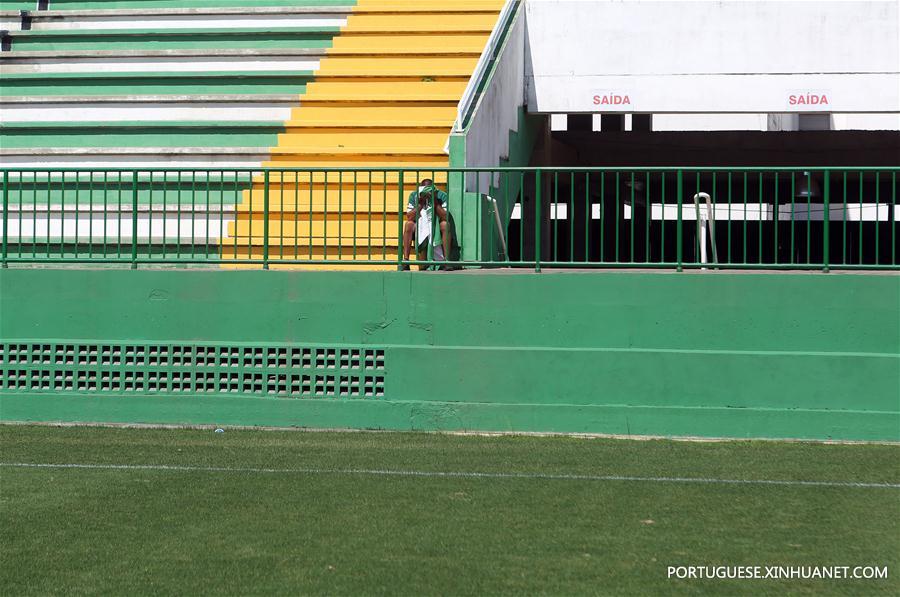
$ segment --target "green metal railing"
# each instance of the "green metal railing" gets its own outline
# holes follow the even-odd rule
[[[370,266],[386,269],[487,267],[542,268],[792,269],[898,269],[898,231],[900,216],[897,189],[898,168],[658,168],[280,169],[3,169],[2,264],[105,264],[124,267],[161,266],[327,267]],[[407,205],[411,198],[418,210],[417,188],[427,179],[449,196],[446,245],[438,217],[413,220],[413,231],[407,230]],[[433,212],[434,191],[423,207],[425,213]]]

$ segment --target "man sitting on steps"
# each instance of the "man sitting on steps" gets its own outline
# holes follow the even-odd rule
[[[416,237],[417,255],[418,260],[423,261],[427,260],[428,242],[431,242],[432,224],[432,202],[439,221],[439,237],[432,242],[434,249],[433,253],[435,261],[444,261],[451,255],[450,250],[452,234],[448,233],[448,210],[447,205],[449,198],[446,193],[435,187],[432,179],[423,179],[420,183],[418,188],[409,194],[403,236],[403,259],[408,261],[414,233]],[[408,270],[409,266],[404,264],[403,269]],[[427,266],[420,266],[421,271]]]

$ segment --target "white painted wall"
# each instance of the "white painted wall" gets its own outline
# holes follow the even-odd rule
[[[821,1],[754,1],[527,0],[526,80],[529,111],[547,113],[600,112],[704,113],[782,113],[821,111],[843,113],[900,113],[900,4],[897,0]],[[791,104],[790,95],[804,96],[808,93],[827,96],[828,104]],[[594,104],[594,96],[628,96],[628,104]]]
[[[509,157],[509,132],[518,130],[518,111],[524,104],[524,47],[525,25],[524,15],[521,11],[511,28],[489,85],[479,100],[465,135],[466,147],[466,167],[496,167],[500,160]],[[486,192],[491,181],[489,173],[482,173],[476,184],[474,173],[467,176],[466,190]]]

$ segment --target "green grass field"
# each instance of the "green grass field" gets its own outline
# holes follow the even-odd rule
[[[522,436],[493,437],[402,433],[338,433],[282,431],[131,429],[0,425],[0,593],[7,595],[52,594],[337,594],[341,595],[628,594],[900,594],[900,446],[757,442],[678,442]],[[888,566],[887,580],[667,580],[668,565]]]

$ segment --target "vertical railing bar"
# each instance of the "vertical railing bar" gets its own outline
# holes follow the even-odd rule
[[[342,186],[343,170],[339,170],[338,173],[339,178],[338,185],[338,210],[337,214],[338,218],[338,261],[342,261],[342,251],[343,239],[342,235],[343,221],[343,211]]]
[[[573,264],[575,260],[574,255],[574,237],[575,193],[574,184],[575,186],[575,175],[574,171],[570,171],[570,204],[567,208],[567,216],[569,220],[570,228],[570,245],[569,262]]]
[[[812,206],[811,202],[812,188],[811,170],[806,172],[807,182],[807,188],[808,190],[806,194],[807,203],[806,234],[806,246],[807,250],[806,257],[806,265],[812,265],[811,250],[811,220],[812,222],[811,213]]]
[[[874,172],[875,178],[875,214],[874,218],[875,234],[875,265],[880,265],[880,261],[879,257],[880,253],[880,234],[879,236],[880,220],[879,210],[880,204],[880,171]]]
[[[525,185],[524,180],[525,176],[525,172],[520,172],[519,175],[520,179],[518,189],[519,187],[519,193],[518,197],[520,206],[519,233],[520,250],[519,251],[519,261],[524,261],[525,259],[524,251],[525,221],[524,216],[525,206],[524,202],[525,192]],[[461,210],[461,216],[464,210],[464,206]]]
[[[310,207],[308,211],[308,227],[309,257],[310,261],[314,259],[314,220],[313,213],[315,209],[314,202],[314,198],[315,174],[313,170],[308,171],[309,183],[309,201]],[[323,190],[322,197],[324,202],[325,187],[324,180],[322,184]]]
[[[666,260],[665,258],[666,250],[665,240],[666,220],[666,211],[665,213],[666,202],[665,198],[666,192],[666,173],[664,170],[661,174],[661,207],[660,230],[661,237],[660,246],[660,262],[665,264]]]
[[[842,227],[842,265],[847,265],[847,212],[848,208],[847,199],[848,190],[847,185],[847,171],[843,170],[843,204]]]
[[[209,197],[210,193],[204,193],[205,196],[203,212],[203,256],[204,260],[209,260],[209,248],[212,243],[209,237]],[[197,210],[197,170],[191,170],[191,196],[193,199],[191,202],[195,213]],[[217,188],[221,189],[225,183],[225,172],[219,175],[219,180]],[[193,245],[194,237],[196,230],[196,225],[192,218],[191,223],[191,240]],[[193,251],[191,254],[193,258]]]
[[[116,244],[117,248],[116,255],[117,259],[121,259],[121,240],[122,220],[123,216],[122,209],[122,199],[123,177],[123,172],[117,172],[116,175],[118,184],[117,187],[117,231]],[[64,192],[64,184],[60,191]]]
[[[796,195],[795,182],[795,173],[791,171],[791,208],[790,231],[790,264],[794,264],[795,254],[795,199]]]
[[[601,171],[601,180],[600,184],[601,188],[600,207],[600,262],[605,263],[605,218],[605,171]]]
[[[779,262],[779,247],[778,243],[780,220],[779,186],[779,172],[775,171],[775,175],[774,190],[773,211],[775,223],[774,228],[774,239],[773,243],[774,247],[773,263],[778,264]]]
[[[234,193],[233,198],[234,202],[233,217],[234,222],[233,227],[233,242],[234,248],[233,259],[239,259],[238,251],[239,221],[239,207],[243,197],[242,193],[240,189],[239,174],[235,172],[234,183]],[[249,173],[249,192],[252,202],[253,182],[253,172]],[[248,258],[252,257],[252,238],[247,245]],[[252,210],[250,213],[250,219],[252,219]]]
[[[858,262],[861,266],[863,263],[863,234],[864,230],[863,225],[863,219],[862,215],[863,211],[864,176],[863,171],[859,171],[859,207],[858,218],[859,222],[858,231]]]
[[[132,171],[132,213],[131,222],[132,226],[131,233],[132,238],[131,259],[131,269],[137,269],[137,253],[138,231],[138,170]]]
[[[830,170],[824,170],[823,193],[823,271],[827,273],[830,267]]]
[[[650,199],[650,184],[651,180],[649,171],[645,171],[645,178],[645,248],[644,263],[648,263],[651,261],[650,256],[651,252],[650,231],[651,206]]]
[[[683,171],[679,168],[676,172],[676,182],[677,186],[676,191],[677,206],[676,249],[676,263],[678,272],[683,271],[683,216],[682,212],[683,206]]]
[[[279,242],[278,253],[280,261],[284,259],[285,231],[285,227],[287,223],[283,201],[284,201],[284,183],[287,172],[284,170],[277,171],[278,201],[278,207],[277,211],[278,217],[278,234]],[[272,209],[271,203],[272,194],[270,190],[270,213]]]
[[[91,170],[89,176],[88,207],[88,226],[89,230],[88,245],[88,259],[93,258],[93,224],[94,182],[94,170]],[[37,191],[37,173],[35,173],[35,194]],[[33,256],[36,256],[36,243],[33,243]],[[36,210],[33,211],[36,217]]]
[[[77,172],[76,175],[75,194],[74,209],[74,232],[73,255],[77,260],[80,254],[79,245],[80,238],[79,237],[80,200],[81,180],[81,172]],[[22,231],[21,224],[21,209],[20,212],[19,218],[20,222],[20,240]],[[20,255],[21,253],[21,245],[20,243]]]
[[[38,174],[36,169],[31,180],[31,258],[33,259],[37,258],[37,180]]]
[[[46,240],[47,258],[50,258],[50,227],[53,202],[53,175],[49,169],[47,171],[46,198],[47,196],[45,211],[46,209],[47,227],[47,236]]]
[[[541,215],[542,190],[541,169],[535,170],[535,272],[541,272],[541,227],[542,213]]]
[[[167,186],[168,171],[161,172],[163,178],[161,186],[162,193],[161,208],[159,211],[162,231],[161,238],[161,245],[162,247],[160,260],[165,261],[167,256],[167,241],[168,225],[166,217],[167,213],[165,208],[166,198],[165,193]],[[154,216],[154,206],[151,201],[148,212],[148,217],[152,220]],[[152,251],[148,251],[148,259],[153,259]]]
[[[65,231],[66,219],[65,210],[66,188],[66,172],[61,172],[60,199],[60,235],[59,244],[60,258],[65,258]],[[22,185],[21,173],[20,176],[19,206],[21,212],[22,197],[21,192]]]
[[[322,235],[323,241],[323,260],[328,260],[328,231],[327,227],[328,219],[328,195],[329,191],[328,182],[328,176],[329,172],[327,170],[323,170],[323,187],[324,191],[323,200]]]
[[[210,220],[210,195],[212,191],[212,185],[210,179],[211,171],[207,169],[206,178],[205,208],[204,227],[204,259],[209,260],[210,228],[209,224]],[[194,230],[196,226],[195,216],[196,210],[192,209],[191,229]],[[180,244],[180,238],[176,241]]]
[[[2,223],[3,234],[2,241],[2,268],[8,268],[8,243],[9,229],[8,225],[9,195],[9,171],[3,170],[2,197],[3,206]],[[19,210],[21,212],[21,195],[20,193]],[[21,173],[20,175],[20,189],[21,187]],[[48,225],[48,239],[49,237],[49,223]]]
[[[629,262],[634,265],[635,262],[635,239],[634,230],[636,217],[635,192],[634,184],[635,182],[635,175],[634,171],[630,171],[630,210],[631,208],[629,227],[630,231],[629,236],[630,251]]]
[[[743,174],[743,198],[745,214],[743,222],[743,264],[747,265],[748,241],[748,218],[746,214],[748,203],[748,178],[746,170]],[[757,216],[758,225],[762,226],[763,210],[762,205],[758,205],[758,218]]]
[[[373,205],[372,204],[373,199],[372,188],[372,180],[373,172],[370,171],[366,173],[367,185],[367,193],[368,203],[366,211],[367,223],[368,227],[367,258],[370,262],[372,259],[372,244],[374,240],[372,218]],[[386,221],[382,221],[382,236],[386,236],[386,229],[387,225]],[[383,196],[382,203],[387,198]]]
[[[176,194],[176,199],[177,203],[176,208],[176,215],[177,219],[176,226],[176,255],[179,260],[182,256],[182,220],[183,216],[182,195],[183,175],[183,171],[178,171],[176,185],[177,185]],[[167,194],[164,190],[164,206],[168,206]]]
[[[294,223],[294,253],[293,257],[295,260],[299,259],[299,171],[294,171],[294,203],[293,207]],[[284,210],[284,186],[282,183],[281,197],[282,211]],[[310,210],[313,208],[310,204]]]
[[[763,227],[761,224],[758,231],[758,258],[757,263],[761,266],[763,263],[763,257],[762,253],[763,247]],[[763,173],[759,171],[758,180],[758,195],[761,211],[762,208],[764,197],[763,191],[764,187]],[[773,220],[777,222],[777,215],[775,212],[775,207],[773,204]]]
[[[270,227],[269,218],[269,209],[270,171],[267,167],[264,171],[263,204],[263,270],[269,270],[269,253],[270,249],[269,234]]]
[[[714,229],[716,217],[717,197],[717,173],[712,170],[712,195],[711,199],[712,205],[712,209],[711,220],[708,225],[711,246],[713,256],[717,258],[717,249]],[[718,266],[717,259],[714,265]]]
[[[224,168],[220,173],[219,190],[218,194],[219,198],[219,213],[218,238],[219,252],[221,255],[221,250],[224,245],[225,236],[224,215],[225,204],[224,199],[226,191],[226,178]],[[236,171],[230,174],[237,178],[238,174]]]
[[[701,243],[706,244],[706,237],[700,235],[700,226],[701,220],[699,211],[696,207],[698,204],[695,200],[695,209],[696,224],[695,229],[696,235],[695,250],[694,263],[698,263],[700,260],[700,251]],[[701,181],[702,171],[698,171],[695,177],[695,194],[699,194],[701,191]]]
[[[102,244],[103,256],[104,259],[108,257],[107,240],[108,231],[107,224],[107,220],[108,202],[107,198],[108,186],[108,171],[104,170],[103,173],[103,240]],[[48,237],[49,235],[49,202],[50,198],[48,195]],[[49,187],[49,171],[48,173],[48,189]]]
[[[585,172],[585,209],[584,242],[584,262],[587,263],[590,261],[590,225],[592,221],[592,210],[590,188],[590,172]]]
[[[727,174],[727,189],[728,211],[728,232],[727,237],[728,241],[727,254],[727,259],[729,266],[732,262],[732,222],[733,224],[732,215],[732,173],[730,170]],[[743,216],[746,221],[747,215],[747,211],[745,206]]]
[[[897,244],[896,237],[897,228],[900,227],[900,213],[898,213],[897,191],[896,182],[896,170],[892,174],[892,197],[891,212],[888,216],[888,221],[892,222],[891,229],[891,265],[897,265],[896,254],[896,248]]]
[[[358,228],[357,219],[357,187],[358,181],[357,170],[353,170],[353,261],[357,261]],[[367,233],[371,235],[371,230]]]
[[[387,182],[387,170],[381,171],[382,183],[382,224],[382,255],[381,260],[387,261],[387,205],[388,201]],[[401,228],[401,243],[398,247],[398,250],[401,254],[397,259],[402,259],[402,252],[406,248],[402,246],[402,233],[403,221],[398,224]],[[402,185],[398,179],[398,185],[400,186],[399,195],[401,204],[400,209],[404,208],[403,201],[403,194]]]
[[[558,186],[558,180],[559,172],[554,170],[553,175],[554,179],[552,200],[551,205],[551,212],[553,220],[553,233],[552,237],[553,249],[552,253],[554,262],[558,262],[558,247],[559,243],[558,232],[558,223],[560,214],[560,210]]]
[[[397,245],[398,249],[397,254],[397,270],[402,271],[404,267],[404,263],[403,254],[406,249],[403,238],[405,219],[403,216],[404,212],[404,183],[405,173],[402,169],[397,172],[397,183],[398,187],[397,198],[397,214],[398,218],[397,235],[398,240]],[[417,241],[415,229],[411,241],[414,245],[414,249],[417,250],[416,241]],[[382,176],[386,190],[387,171],[385,170]],[[386,239],[382,244],[386,252]],[[386,210],[386,200],[384,209]],[[386,225],[386,215],[385,220]]]
[[[504,173],[503,175],[504,187],[504,205],[511,206],[515,204],[511,200],[509,190],[509,183],[510,173]],[[506,223],[505,233],[506,231],[506,248],[504,257],[504,261],[508,262],[510,261],[509,250],[509,225],[510,217],[504,217],[501,221]]]
[[[615,248],[614,257],[616,265],[620,262],[619,254],[620,252],[619,245],[619,235],[620,221],[619,217],[620,213],[620,174],[617,170],[615,178]]]

